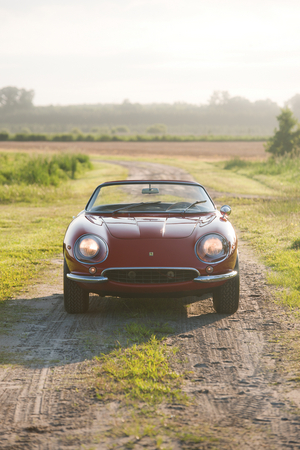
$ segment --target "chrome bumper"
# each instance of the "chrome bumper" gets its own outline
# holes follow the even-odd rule
[[[71,273],[68,273],[67,276],[70,280],[85,283],[91,283],[96,284],[103,283],[109,280],[108,279],[108,278],[101,276],[87,276],[75,275]]]
[[[103,276],[88,276],[76,275],[68,272],[67,276],[70,280],[83,283],[94,284],[100,284],[108,281],[108,278]],[[221,281],[225,281],[229,279],[233,278],[237,275],[237,271],[232,271],[232,272],[225,274],[215,275],[199,276],[190,281],[193,281],[203,283],[208,283]]]
[[[238,272],[236,271],[232,271],[232,272],[225,274],[215,275],[199,276],[192,281],[203,283],[209,283],[213,282],[224,281],[233,278],[237,275]]]

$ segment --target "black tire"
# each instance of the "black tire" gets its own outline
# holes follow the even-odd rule
[[[239,306],[239,299],[240,281],[239,268],[238,255],[234,271],[237,270],[238,274],[233,278],[214,290],[213,295],[213,305],[216,312],[220,314],[232,314],[236,312]]]
[[[89,305],[89,293],[81,288],[73,281],[67,278],[67,273],[71,273],[70,272],[67,264],[64,258],[64,307],[66,312],[73,314],[84,313],[88,311]]]

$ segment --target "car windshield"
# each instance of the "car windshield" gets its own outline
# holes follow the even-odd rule
[[[171,182],[165,183],[163,182],[146,182],[106,184],[98,187],[89,201],[86,209],[87,211],[96,212],[118,214],[138,212],[164,213],[164,212],[185,214],[204,212],[210,212],[215,210],[215,207],[204,189],[200,185]]]

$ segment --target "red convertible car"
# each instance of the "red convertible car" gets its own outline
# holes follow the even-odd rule
[[[231,209],[226,205],[220,208],[219,212],[204,187],[194,181],[120,181],[103,183],[96,188],[85,208],[70,224],[65,234],[63,250],[64,254],[64,306],[67,313],[82,313],[87,311],[89,306],[89,292],[95,293],[101,296],[134,297],[140,298],[201,296],[209,292],[213,294],[213,304],[216,312],[230,314],[238,310],[239,298],[239,273],[237,239],[235,231],[228,219]]]

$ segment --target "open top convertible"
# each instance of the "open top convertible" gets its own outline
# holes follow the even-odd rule
[[[140,298],[201,296],[210,291],[213,295],[213,304],[217,313],[233,313],[238,309],[239,299],[239,274],[237,240],[236,234],[227,217],[230,213],[230,207],[224,206],[218,211],[204,187],[195,182],[146,180],[148,181],[126,181],[106,182],[96,188],[85,208],[69,225],[64,240],[64,303],[66,311],[70,313],[82,313],[87,311],[89,306],[89,291],[101,296],[136,297]]]

